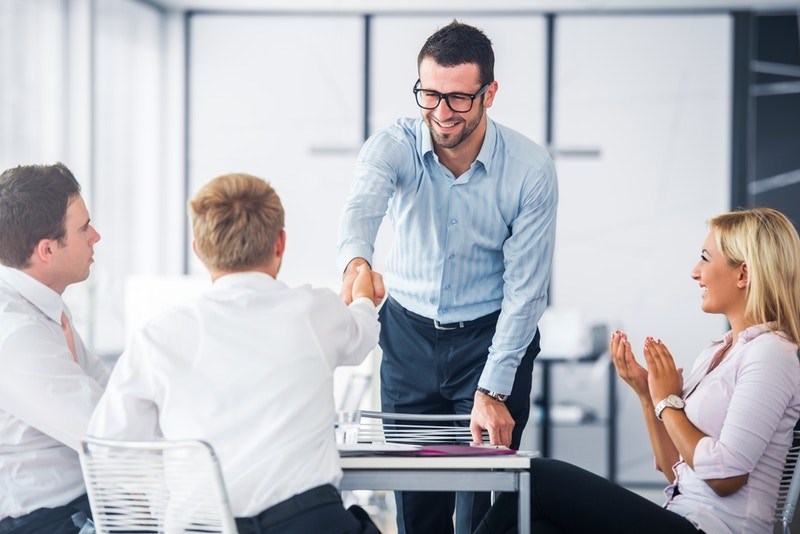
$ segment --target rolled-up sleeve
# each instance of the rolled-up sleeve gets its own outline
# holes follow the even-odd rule
[[[789,350],[775,352],[776,344],[767,344],[754,348],[742,361],[735,377],[735,385],[722,382],[717,387],[730,387],[730,401],[718,439],[707,436],[698,442],[694,455],[694,471],[698,477],[705,480],[731,477],[752,472],[756,464],[768,448],[770,438],[784,425],[787,438],[791,429],[786,421],[785,412],[796,393],[797,376],[800,371],[796,353]],[[713,396],[707,394],[704,398],[706,403],[714,404]],[[767,459],[782,465],[783,457]]]

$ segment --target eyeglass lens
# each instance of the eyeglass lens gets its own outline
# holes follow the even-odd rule
[[[440,103],[443,98],[452,111],[464,113],[470,111],[473,103],[473,99],[472,95],[454,93],[448,94],[444,94],[433,91],[415,90],[417,104],[424,109],[435,109]]]

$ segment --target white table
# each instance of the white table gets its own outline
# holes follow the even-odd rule
[[[510,491],[519,493],[519,534],[530,534],[530,475],[529,470],[531,455],[522,453],[517,455],[457,456],[439,456],[427,457],[376,455],[362,456],[347,456],[340,458],[344,475],[340,487],[345,490],[451,491]]]

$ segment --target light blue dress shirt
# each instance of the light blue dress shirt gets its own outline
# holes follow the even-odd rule
[[[536,326],[546,306],[554,243],[558,192],[555,168],[547,151],[520,134],[487,118],[486,137],[476,160],[466,172],[457,178],[440,163],[433,149],[430,133],[422,118],[405,118],[371,136],[362,148],[356,162],[353,181],[340,223],[337,259],[342,271],[352,258],[362,257],[371,263],[376,235],[386,214],[393,225],[394,239],[387,261],[384,276],[387,292],[409,311],[447,323],[471,320],[501,309],[495,333],[479,386],[504,394],[511,393],[516,369],[535,333]]]

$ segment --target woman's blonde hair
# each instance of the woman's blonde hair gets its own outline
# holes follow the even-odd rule
[[[241,271],[265,264],[273,258],[275,251],[274,247],[284,227],[284,211],[277,193],[265,180],[246,174],[229,174],[215,178],[206,184],[188,204],[197,254],[207,268],[214,271]]]
[[[800,239],[796,230],[788,218],[778,211],[768,208],[758,208],[721,214],[709,220],[709,228],[715,232],[718,249],[728,258],[732,267],[745,263],[748,274],[746,317],[757,324],[775,321],[775,330],[784,331],[794,343],[800,343]]]

